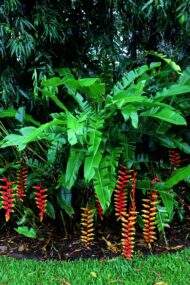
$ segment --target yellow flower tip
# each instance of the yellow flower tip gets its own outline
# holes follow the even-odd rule
[[[5,218],[5,219],[7,223],[10,219],[10,215],[6,215]]]

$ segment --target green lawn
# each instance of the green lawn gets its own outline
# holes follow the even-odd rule
[[[0,257],[0,285],[43,285],[53,284],[66,285],[91,285],[95,284],[100,285],[111,284],[140,285],[153,285],[158,282],[159,285],[165,285],[165,283],[169,285],[190,285],[190,249],[187,249],[173,254],[165,254],[161,256],[150,256],[146,258],[140,257],[135,257],[133,261],[129,262],[121,257],[116,259],[104,261],[93,260],[69,262],[45,261],[47,262],[28,260],[17,260],[10,258]]]

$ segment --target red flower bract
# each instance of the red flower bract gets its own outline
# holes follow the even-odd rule
[[[176,149],[170,149],[169,152],[169,158],[171,166],[178,167],[180,166],[180,162],[181,162],[179,151]]]
[[[7,178],[2,178],[0,180],[4,182],[4,184],[5,185],[1,186],[2,192],[1,190],[2,204],[2,208],[6,210],[5,217],[6,221],[9,221],[10,217],[10,213],[13,212],[14,204],[14,192],[13,194],[14,189],[11,187],[14,182],[9,182]]]
[[[115,199],[115,208],[116,216],[118,216],[118,220],[122,218],[122,213],[125,212],[126,212],[127,202],[127,195],[126,188],[128,183],[131,178],[131,174],[130,173],[134,170],[127,170],[125,166],[121,166],[121,170],[119,170],[119,173],[116,186],[114,201]]]
[[[155,239],[156,241],[156,231],[155,233],[156,223],[157,205],[160,203],[158,193],[157,195],[157,190],[152,190],[152,185],[159,181],[160,180],[156,177],[153,178],[155,179],[150,182],[151,188],[149,192],[149,197],[144,199],[143,200],[143,209],[144,207],[143,211],[142,209],[143,215],[142,215],[144,223],[143,233],[145,240],[150,248]]]
[[[136,211],[136,205],[135,198],[136,186],[137,178],[136,180],[137,172],[134,171],[133,176],[131,179],[132,182],[131,187],[131,202],[128,214],[126,213],[122,213],[122,219],[121,217],[122,223],[122,252],[125,258],[129,260],[131,260],[133,256],[135,240],[135,232],[136,232],[135,228],[137,212]]]
[[[47,197],[46,191],[47,193],[47,189],[42,189],[40,184],[40,186],[33,186],[35,187],[32,187],[36,189],[35,196],[36,196],[35,198],[37,206],[40,211],[39,215],[40,217],[40,221],[42,221],[44,216],[45,211],[46,213],[46,207],[47,201],[46,197]]]
[[[96,203],[97,209],[97,213],[100,219],[103,220],[103,210],[99,200],[96,195]]]

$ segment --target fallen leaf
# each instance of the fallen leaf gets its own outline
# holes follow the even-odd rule
[[[161,281],[162,282],[157,282],[153,284],[155,285],[168,285],[168,283]]]
[[[90,273],[93,278],[97,278],[97,273],[95,272],[90,272]]]
[[[61,285],[71,285],[69,282],[68,283],[64,277],[61,282]]]
[[[184,247],[184,245],[178,245],[176,246],[166,247],[166,250],[170,251],[171,250],[178,250]]]
[[[19,244],[18,251],[21,252],[25,252],[23,251],[27,252],[29,249],[27,244],[21,244],[20,246]]]
[[[102,237],[102,241],[103,240],[106,242],[107,248],[113,252],[114,253],[118,253],[120,251],[117,246],[113,244],[104,237]]]
[[[109,284],[113,283],[120,284],[124,284],[126,282],[122,280],[117,280],[119,279],[115,280],[109,280],[108,282]]]
[[[46,242],[42,248],[43,251],[46,251],[46,248],[49,244],[51,240],[51,237],[49,237],[46,241]]]

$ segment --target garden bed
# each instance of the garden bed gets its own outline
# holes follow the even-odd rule
[[[0,256],[7,256],[19,259],[27,258],[29,259],[48,260],[46,259],[67,260],[87,259],[89,258],[93,259],[97,258],[103,260],[109,258],[114,258],[120,255],[122,251],[121,246],[120,236],[113,232],[106,230],[103,233],[100,229],[97,233],[97,237],[90,248],[84,248],[81,242],[79,235],[75,234],[65,237],[56,231],[50,224],[47,231],[47,227],[39,229],[39,234],[45,238],[32,239],[25,237],[16,233],[13,229],[6,226],[1,229],[0,246]],[[148,255],[152,253],[155,254],[161,254],[167,252],[173,252],[190,246],[190,219],[188,216],[182,223],[176,222],[172,224],[169,229],[166,229],[167,246],[163,236],[160,237],[155,243],[151,250],[149,249],[144,240],[142,234],[137,234],[135,250],[139,256]]]

